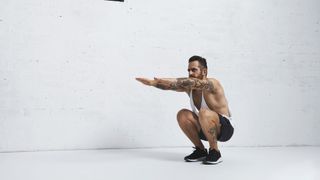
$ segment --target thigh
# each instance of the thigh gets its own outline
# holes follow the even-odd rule
[[[199,112],[200,121],[204,120],[205,121],[210,121],[214,123],[218,126],[220,126],[219,114],[216,112],[206,108],[201,108]]]
[[[199,114],[200,119],[199,119],[202,129],[207,130],[205,131],[209,130],[206,128],[212,127],[210,126],[214,125],[217,131],[217,135],[219,136],[221,128],[221,122],[220,124],[219,114],[216,112],[206,108],[201,108]]]
[[[178,114],[179,114],[188,120],[188,121],[193,123],[197,128],[198,132],[200,132],[201,128],[199,121],[199,119],[197,115],[193,112],[187,109],[184,109],[180,110]]]

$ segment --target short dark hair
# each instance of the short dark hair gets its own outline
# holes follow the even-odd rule
[[[202,67],[207,68],[207,64],[206,59],[200,56],[195,55],[189,58],[189,63],[194,61],[198,61]]]

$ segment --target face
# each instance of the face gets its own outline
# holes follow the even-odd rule
[[[198,61],[194,61],[189,63],[188,68],[189,78],[193,78],[202,79],[205,77],[206,77],[206,68],[201,68],[201,66]]]

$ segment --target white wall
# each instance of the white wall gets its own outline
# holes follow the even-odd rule
[[[181,108],[189,107],[187,95],[182,93],[168,92],[142,86],[133,79],[137,76],[151,77],[186,77],[187,59],[194,54],[201,55],[208,59],[209,75],[218,78],[223,84],[231,106],[236,127],[235,136],[226,146],[293,145],[320,145],[320,124],[318,116],[320,102],[320,33],[320,3],[316,0],[247,0],[243,1],[181,0],[128,0],[124,3],[102,1],[64,0],[28,0],[1,0],[0,5],[0,151],[71,149],[132,147],[185,146],[191,145],[181,132],[175,119],[176,113]]]

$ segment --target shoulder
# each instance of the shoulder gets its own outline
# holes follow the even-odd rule
[[[218,80],[214,78],[207,78],[207,80],[211,83],[213,83],[213,85],[221,85],[219,81],[220,80]]]
[[[213,92],[216,92],[221,90],[222,89],[222,85],[221,85],[220,81],[214,78],[207,78],[208,82],[209,80],[209,85],[210,83],[213,87],[212,88]]]

